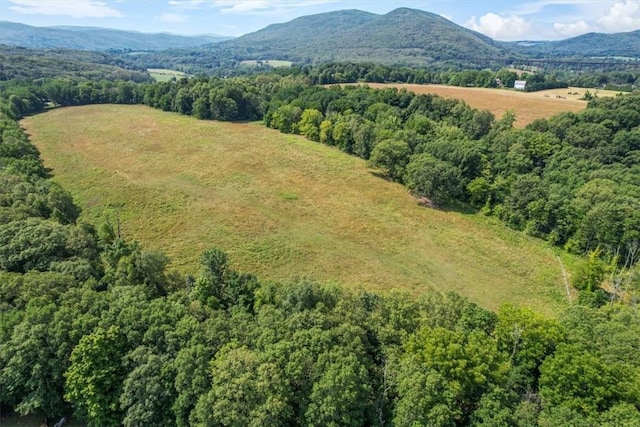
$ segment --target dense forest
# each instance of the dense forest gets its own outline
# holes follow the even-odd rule
[[[313,71],[300,71],[231,78],[201,77],[161,83],[51,79],[5,83],[0,100],[0,400],[3,410],[39,415],[48,423],[72,414],[90,426],[395,425],[637,426],[640,418],[640,320],[637,314],[640,213],[640,103],[637,95],[593,99],[583,113],[567,113],[515,130],[512,114],[496,120],[490,112],[474,110],[462,102],[392,89],[374,90],[364,86],[317,86]],[[15,120],[49,107],[95,103],[137,103],[202,119],[254,121],[328,145],[368,160],[385,178],[400,182],[436,208],[484,211],[511,226],[586,257],[572,281],[581,298],[552,320],[525,308],[506,305],[494,314],[455,294],[404,295],[349,291],[303,280],[275,284],[230,268],[228,256],[213,245],[201,255],[201,269],[185,277],[167,270],[168,257],[122,236],[118,223],[86,224],[78,221],[80,210],[67,191],[53,182],[37,151]]]
[[[34,80],[44,78],[62,78],[96,80],[118,80],[140,82],[150,82],[151,78],[145,68],[135,64],[124,57],[106,53],[77,51],[65,49],[54,49],[46,50],[4,46],[0,44],[0,81],[25,80]]]

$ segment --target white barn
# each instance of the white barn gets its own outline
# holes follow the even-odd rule
[[[514,83],[514,89],[519,90],[525,90],[526,82],[526,80],[516,80]]]

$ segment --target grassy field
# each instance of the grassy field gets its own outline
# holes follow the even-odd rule
[[[514,111],[517,119],[515,125],[521,128],[539,118],[548,118],[561,112],[570,111],[576,112],[586,108],[587,102],[579,99],[588,91],[599,96],[615,96],[620,92],[579,88],[554,89],[536,92],[523,92],[512,90],[481,88],[473,88],[439,85],[395,84],[386,84],[368,83],[369,87],[379,88],[392,87],[403,88],[420,94],[431,93],[448,98],[462,99],[473,108],[490,110],[498,119],[508,110]]]
[[[180,79],[188,75],[183,72],[167,69],[147,69],[147,70],[151,76],[155,81],[162,82],[170,81],[173,78]]]
[[[362,160],[298,136],[281,134],[256,123],[239,124],[202,121],[141,106],[100,105],[57,109],[21,121],[58,181],[70,190],[83,209],[83,219],[97,225],[119,213],[125,236],[141,241],[145,247],[163,250],[172,258],[175,270],[196,273],[199,254],[214,245],[227,251],[235,268],[256,273],[263,279],[285,280],[300,277],[375,290],[403,289],[417,294],[428,289],[456,291],[493,310],[506,301],[526,305],[546,313],[556,312],[566,301],[560,264],[554,252],[543,243],[513,231],[485,216],[443,211],[420,207],[405,188],[375,176]],[[562,255],[569,267],[573,258]]]
[[[277,60],[245,60],[240,62],[243,65],[256,66],[260,64],[267,65],[275,68],[282,67],[288,68],[292,66],[293,62],[289,61]]]

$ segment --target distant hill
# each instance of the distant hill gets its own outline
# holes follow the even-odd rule
[[[15,79],[34,79],[60,77],[73,78],[82,78],[92,80],[130,80],[138,82],[151,81],[151,77],[147,71],[128,61],[126,57],[122,58],[105,52],[92,52],[62,49],[32,49],[12,46],[0,45],[0,82]]]
[[[469,56],[504,57],[510,48],[503,46],[496,46],[491,38],[462,27],[436,14],[408,8],[401,8],[383,15],[355,10],[345,10],[301,17],[286,23],[271,25],[261,30],[209,47],[213,51],[225,50],[247,59],[284,59],[296,61],[330,61],[359,60],[412,65],[429,63],[453,57]]]
[[[507,49],[512,49],[528,56],[543,57],[619,57],[640,58],[640,29],[632,32],[616,33],[612,34],[596,33],[590,33],[563,40],[555,41],[529,41],[507,42],[499,42],[500,45]]]
[[[70,26],[58,27],[37,27],[5,21],[0,21],[0,44],[40,49],[59,48],[96,51],[115,50],[140,50],[144,51],[177,48],[191,48],[207,44],[214,43],[229,39],[229,37],[215,36],[184,36],[162,33],[153,34],[92,27],[74,27]]]

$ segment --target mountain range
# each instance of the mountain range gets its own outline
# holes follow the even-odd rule
[[[253,33],[215,45],[213,49],[228,49],[240,55],[258,55],[264,58],[288,59],[294,61],[312,61],[377,60],[383,62],[393,61],[399,63],[428,63],[445,57],[478,56],[505,57],[509,52],[502,47],[496,46],[491,38],[460,26],[438,15],[414,9],[401,8],[383,15],[355,10],[347,10],[300,17],[284,24],[275,24]]]
[[[590,57],[615,57],[640,58],[640,30],[612,34],[598,33],[589,33],[568,39],[556,41],[524,41],[505,43],[498,43],[508,48],[519,51],[521,53],[530,56],[544,57],[548,56],[565,57],[575,56]]]
[[[593,33],[558,41],[536,41],[502,42],[460,26],[439,15],[416,9],[400,8],[383,15],[357,10],[344,10],[300,17],[285,23],[270,25],[261,30],[235,38],[212,36],[189,37],[166,34],[149,34],[88,27],[53,27],[41,28],[0,21],[0,43],[36,48],[64,48],[86,50],[106,50],[159,51],[145,56],[143,60],[186,68],[195,66],[200,71],[225,61],[280,59],[303,63],[313,63],[331,61],[364,61],[397,65],[425,65],[467,58],[518,59],[546,57],[579,58],[602,57],[621,57],[640,58],[640,30],[626,33],[608,34]]]
[[[5,21],[0,21],[0,44],[40,49],[59,48],[94,51],[115,50],[160,50],[172,48],[190,48],[231,39],[228,37],[214,35],[192,36],[186,36],[163,33],[154,34],[93,27],[68,26],[58,27],[37,27]]]

